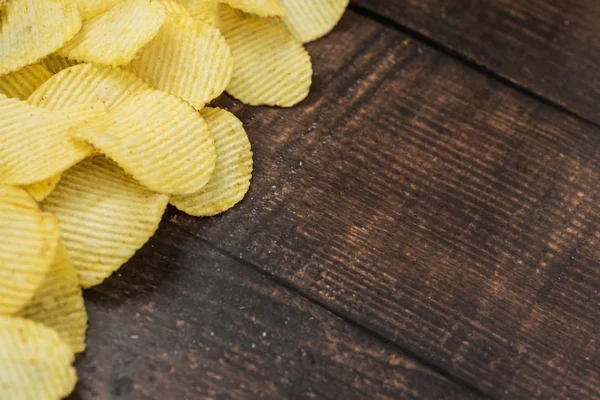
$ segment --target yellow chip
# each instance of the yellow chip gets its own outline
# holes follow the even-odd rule
[[[59,174],[38,182],[23,187],[36,201],[40,202],[44,200],[54,189],[58,183],[60,179],[61,175]]]
[[[215,140],[217,155],[216,166],[210,181],[201,192],[188,196],[173,196],[170,203],[187,214],[195,216],[210,216],[219,214],[229,209],[242,200],[249,189],[253,165],[250,142],[241,122],[230,112],[217,108],[205,108],[201,113],[207,122]]]
[[[225,3],[234,8],[239,9],[245,12],[255,14],[262,17],[284,17],[285,13],[282,7],[279,5],[278,0],[221,0]]]
[[[71,0],[54,0],[50,1],[30,0],[10,0],[0,15],[0,76],[18,70],[24,66],[35,63],[44,57],[60,48],[81,29],[81,19],[77,5]]]
[[[178,1],[176,0],[159,0],[163,6],[166,11],[170,13],[181,14],[191,16],[187,9]]]
[[[123,0],[75,0],[79,5],[81,11],[81,15],[83,20],[87,20],[97,16],[105,12]]]
[[[78,64],[78,61],[70,60],[64,57],[59,56],[55,54],[51,54],[45,58],[40,61],[40,64],[53,74],[55,74],[65,69]]]
[[[82,293],[76,273],[67,251],[59,241],[54,262],[45,278],[32,300],[24,309],[19,312],[18,316],[39,322],[55,330],[64,342],[68,344],[75,353],[85,351],[85,333],[87,326],[87,315],[84,304]]]
[[[42,204],[42,209],[56,214],[59,220],[62,240],[71,258],[81,285],[86,288],[100,283],[128,260],[156,231],[168,201],[167,196],[154,193],[139,184],[112,162],[101,156],[97,156],[85,160],[64,173],[60,182],[52,193]]]
[[[212,25],[216,25],[218,18],[218,10],[219,0],[179,0],[179,2],[186,8],[190,15],[204,22]]]
[[[65,397],[73,391],[77,379],[75,370],[72,365],[74,361],[74,355],[69,346],[63,342],[54,330],[37,322],[16,317],[0,316],[0,398],[8,400],[27,400],[32,399],[57,400]]]
[[[316,1],[298,0],[279,0],[282,7],[285,13],[284,24],[297,40],[306,43],[322,37],[331,31],[341,18],[350,0],[320,0]]]
[[[219,8],[225,14],[221,21],[221,29],[231,49],[235,66],[230,84],[227,88],[228,93],[247,104],[254,105],[269,105],[285,107],[293,106],[302,100],[308,95],[312,81],[312,67],[310,56],[298,41],[283,27],[274,21],[255,17],[237,18],[224,5]]]
[[[170,13],[156,38],[143,49],[139,58],[135,59],[127,68],[146,82],[155,88],[168,92],[185,100],[198,110],[202,109],[206,103],[219,96],[226,88],[230,80],[233,67],[231,52],[219,30],[211,25],[204,23],[189,16]]]
[[[14,314],[21,310],[32,298],[44,279],[54,261],[59,232],[56,218],[52,215],[41,211],[34,200],[23,189],[7,186],[0,186],[0,314]]]
[[[99,103],[104,104],[109,110],[121,104],[135,94],[151,88],[139,78],[134,75],[119,68],[103,67],[96,67],[90,64],[80,64],[64,70],[55,75],[39,88],[29,97],[28,102],[36,106],[55,110],[78,105],[93,105]]]
[[[108,66],[119,66],[129,64],[142,48],[156,36],[165,19],[166,14],[163,5],[157,0],[124,0],[106,12],[83,23],[81,31],[61,49],[57,51],[58,55],[74,60]]]
[[[105,115],[72,128],[69,132],[77,139],[88,142],[119,165],[141,183],[153,191],[166,194],[190,194],[198,192],[206,185],[214,169],[216,157],[214,141],[206,123],[195,110],[182,100],[157,90],[151,90],[134,95],[130,100],[111,110]]]
[[[35,107],[25,102],[0,95],[0,144],[0,184],[5,184],[21,186],[28,185],[50,178],[60,173],[91,154],[93,150],[90,146],[74,139],[69,136],[68,131],[69,127],[90,118],[96,117],[105,113],[103,105],[83,106],[76,106],[65,110],[53,111]]]
[[[22,100],[26,100],[36,88],[49,79],[53,75],[45,68],[39,64],[32,65],[26,66],[19,70],[0,77],[0,93],[12,98],[18,98]]]
[[[0,10],[2,10],[4,8],[5,4],[5,0],[0,0]]]

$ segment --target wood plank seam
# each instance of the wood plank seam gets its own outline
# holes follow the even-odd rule
[[[560,112],[563,112],[577,119],[590,124],[597,128],[600,128],[599,124],[568,108],[529,89],[503,76],[499,73],[480,63],[439,42],[424,35],[413,29],[400,24],[392,19],[351,2],[348,8],[356,13],[371,20],[400,32],[410,37],[420,43],[458,61],[469,68],[489,78],[513,89],[535,100],[553,108]]]
[[[493,400],[493,397],[466,381],[456,376],[445,369],[408,349],[405,348],[368,327],[352,317],[329,306],[316,298],[305,293],[299,288],[284,279],[270,273],[264,269],[247,260],[236,256],[214,244],[202,237],[167,219],[163,220],[179,230],[219,252],[226,257],[244,265],[308,301],[336,316],[342,319],[351,325],[375,338],[380,341],[389,345],[401,352],[411,359],[447,379],[457,384],[470,391],[474,394],[481,397]]]

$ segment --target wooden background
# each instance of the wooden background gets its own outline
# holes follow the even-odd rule
[[[339,26],[327,37],[308,46],[315,66],[314,90],[304,103],[292,109],[246,107],[226,96],[217,102],[243,119],[255,152],[255,177],[248,197],[233,210],[217,218],[195,219],[170,208],[157,234],[126,266],[103,285],[85,293],[90,319],[88,351],[77,362],[80,382],[72,399],[279,399],[283,398],[374,399],[600,399],[600,2],[593,0],[355,0]]]

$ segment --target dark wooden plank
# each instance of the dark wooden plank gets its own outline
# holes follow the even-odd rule
[[[600,398],[600,354],[598,345],[600,326],[600,164],[600,130],[525,95],[399,33],[350,12],[331,35],[309,47],[316,66],[315,90],[301,106],[290,110],[243,107],[238,102],[222,102],[245,120],[256,156],[255,176],[249,197],[234,210],[220,217],[202,220],[177,213],[169,220],[235,256],[289,283],[303,293],[497,398]]]
[[[475,399],[475,395],[415,362],[400,352],[246,266],[229,258],[165,221],[157,234],[120,273],[85,295],[90,318],[88,349],[77,365],[80,381],[72,399],[161,399],[326,398],[333,399],[374,398]]]
[[[538,94],[566,107],[571,111],[600,124],[600,75],[596,72],[600,56],[600,2],[593,0],[368,0],[353,0],[353,3],[391,19],[464,56],[470,60]]]

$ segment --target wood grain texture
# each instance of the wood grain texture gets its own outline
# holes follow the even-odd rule
[[[223,99],[219,104],[235,112],[246,124],[256,157],[255,176],[248,199],[222,217],[200,220],[177,213],[169,221],[289,284],[316,300],[495,398],[600,398],[600,354],[598,346],[600,323],[600,184],[600,130],[525,95],[399,33],[350,12],[330,36],[309,46],[316,67],[314,91],[304,103],[291,110],[249,108]]]
[[[391,399],[407,398],[442,399],[476,399],[471,393],[410,359],[400,352],[269,279],[246,265],[235,261],[165,221],[157,234],[120,273],[85,294],[90,317],[87,352],[77,364],[80,381],[71,399],[256,399],[307,398],[349,399],[366,398]]]
[[[355,4],[377,13],[413,30],[492,71],[595,122],[600,124],[600,75],[596,72],[600,54],[600,2],[593,0],[372,0],[352,0]]]

